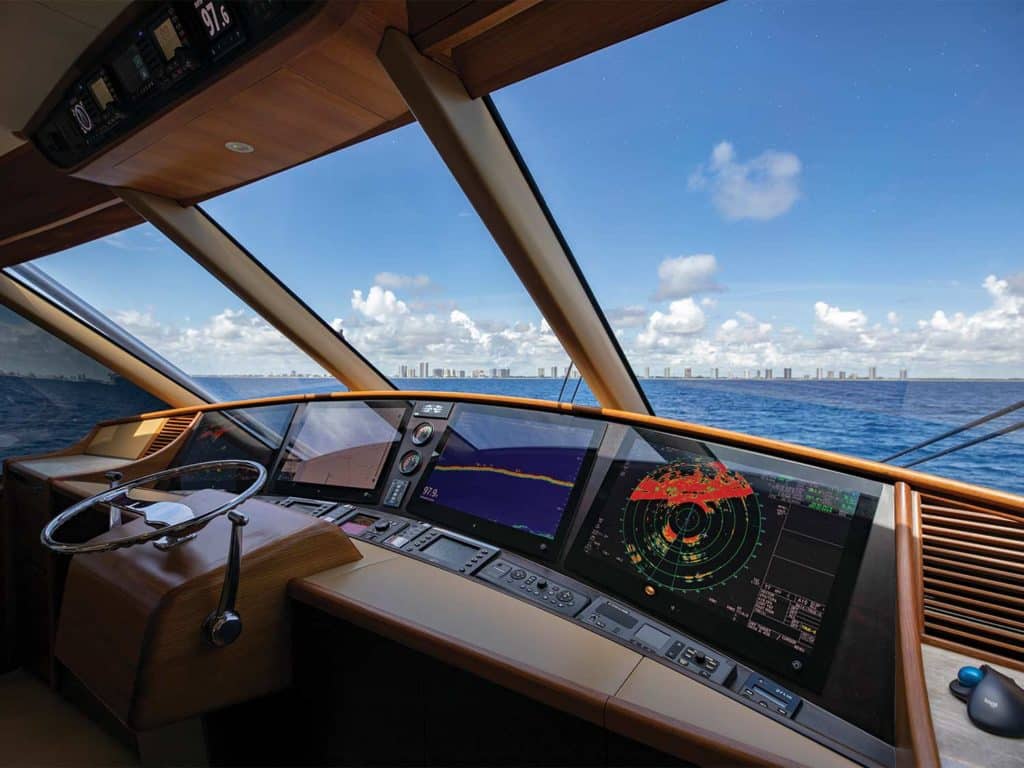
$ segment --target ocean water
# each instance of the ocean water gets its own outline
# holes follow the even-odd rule
[[[1024,381],[956,381],[656,380],[641,381],[656,414],[872,459],[880,459],[948,429],[1015,402],[1024,400]],[[80,439],[96,421],[160,408],[158,401],[123,380],[112,384],[0,377],[0,457],[37,453],[62,447]],[[1024,429],[920,466],[919,470],[1024,495]],[[558,400],[562,381],[554,379],[512,378],[508,379],[396,379],[396,386],[411,390],[452,390]],[[298,392],[328,392],[342,388],[332,379],[197,377],[209,389],[224,399],[257,397]],[[940,444],[940,449],[1023,420],[1024,409]],[[575,397],[577,403],[597,405],[584,383]],[[577,381],[570,381],[561,399],[571,399]],[[926,455],[932,448],[896,463]]]

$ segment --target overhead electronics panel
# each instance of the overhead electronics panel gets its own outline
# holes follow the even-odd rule
[[[32,137],[36,145],[50,161],[62,168],[75,167],[187,94],[214,79],[280,29],[315,6],[310,0],[182,0],[142,6],[153,11],[120,33],[95,62],[89,65],[88,74],[74,82],[65,92]]]
[[[408,507],[413,514],[496,544],[550,560],[559,550],[605,427],[598,422],[564,415],[472,405],[458,405]]]
[[[881,491],[879,484],[791,462],[644,429],[629,429],[568,556],[567,563],[574,572],[684,629],[713,640],[719,646],[812,689],[821,689],[834,652]]]
[[[409,408],[406,403],[398,401],[325,401],[306,404],[296,415],[274,476],[274,492],[291,496],[372,503],[377,501],[387,465],[398,447]]]

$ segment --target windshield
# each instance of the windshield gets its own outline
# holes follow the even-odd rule
[[[528,388],[532,396],[556,398],[569,358],[418,124],[413,124],[236,190],[202,204],[208,212],[383,373],[403,388],[469,391],[504,391],[513,377],[542,378]]]
[[[1024,397],[1024,207],[1020,36],[1021,14],[1010,5],[929,4],[927,14],[912,4],[770,4],[733,0],[495,93],[495,102],[658,413],[878,459]],[[1023,492],[1024,482],[1004,472],[1024,460],[1024,430],[922,466],[926,471]],[[959,440],[1024,419],[1019,411]]]
[[[31,262],[37,267],[197,381],[216,398],[225,400],[275,395],[309,390],[336,391],[346,388],[324,370],[150,224],[145,224]]]

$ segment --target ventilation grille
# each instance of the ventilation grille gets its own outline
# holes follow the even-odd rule
[[[923,628],[925,637],[943,641],[1024,668],[1024,515],[996,511],[935,497],[921,495],[923,587]]]
[[[186,430],[190,427],[195,417],[195,414],[189,414],[170,417],[145,452],[145,457],[153,454],[169,445]]]

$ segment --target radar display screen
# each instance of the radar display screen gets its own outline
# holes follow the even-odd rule
[[[857,572],[880,491],[879,485],[820,469],[652,431],[630,429],[570,552],[567,563],[574,570],[642,607],[725,648],[813,688],[823,683]]]
[[[385,401],[326,401],[309,403],[296,415],[275,474],[275,488],[281,492],[307,497],[369,502],[379,489],[388,460],[397,448],[408,407],[405,402]]]
[[[604,426],[587,419],[540,412],[515,411],[485,406],[462,405],[458,407],[409,505],[414,514],[505,546],[548,558],[553,557],[578,499],[580,486],[588,471]]]

